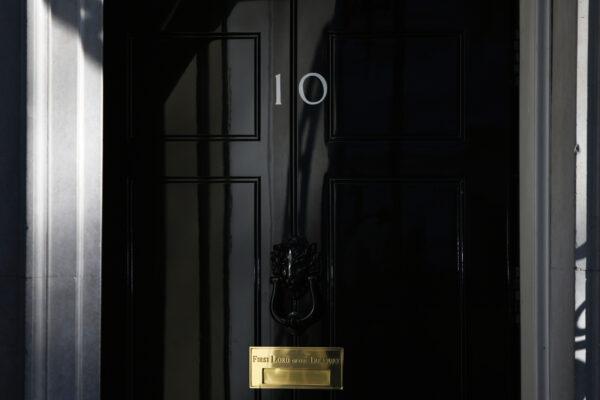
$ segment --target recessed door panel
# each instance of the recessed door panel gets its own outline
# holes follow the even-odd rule
[[[344,179],[331,182],[332,205],[330,241],[331,250],[332,288],[334,293],[333,326],[336,342],[348,349],[352,349],[355,362],[346,368],[346,390],[340,398],[357,398],[370,395],[372,381],[393,382],[408,393],[418,393],[434,375],[437,385],[428,389],[427,398],[457,398],[460,393],[461,366],[464,358],[463,338],[464,332],[463,306],[464,292],[462,253],[463,240],[462,185],[461,181],[389,179]],[[371,358],[375,367],[363,368]]]
[[[200,393],[209,394],[211,398],[225,398],[226,394],[238,399],[251,398],[245,390],[239,371],[244,371],[247,348],[256,341],[255,310],[256,283],[253,277],[260,272],[257,256],[257,212],[258,180],[227,179],[223,180],[169,180],[164,185],[164,331],[164,398],[199,399]]]
[[[456,140],[462,138],[462,38],[460,33],[340,33],[330,35],[331,76],[333,85],[331,103],[331,140],[410,139],[414,140],[451,139]]]

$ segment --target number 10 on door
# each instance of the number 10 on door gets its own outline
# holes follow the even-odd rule
[[[315,72],[311,72],[304,75],[300,80],[298,84],[298,93],[300,97],[306,104],[311,105],[317,105],[323,102],[327,95],[328,91],[328,87],[326,79],[320,74]],[[317,79],[322,87],[322,93],[320,98],[315,100],[311,100],[306,97],[305,88],[305,84],[308,79]],[[281,92],[282,94],[281,83],[281,74],[275,74],[275,105],[282,105]]]

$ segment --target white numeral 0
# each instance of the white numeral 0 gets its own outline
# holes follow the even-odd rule
[[[328,89],[327,83],[324,77],[317,73],[311,72],[304,75],[300,81],[298,86],[299,94],[302,99],[306,104],[311,105],[315,105],[319,104],[326,98]],[[320,81],[323,88],[323,93],[320,99],[316,101],[310,101],[306,98],[304,90],[304,86],[305,80],[310,77],[316,77]]]
[[[321,74],[312,72],[304,75],[301,79],[298,86],[299,95],[304,102],[309,105],[317,105],[324,101],[327,95],[328,91],[328,87],[327,82]],[[316,101],[311,101],[306,98],[306,95],[304,90],[304,86],[306,79],[311,77],[315,77],[319,80],[323,88],[323,92],[321,98]],[[281,74],[275,74],[276,88],[275,105],[281,105]]]

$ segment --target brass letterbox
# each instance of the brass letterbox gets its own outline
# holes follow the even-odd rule
[[[250,389],[343,389],[343,348],[337,347],[249,347],[249,361]]]

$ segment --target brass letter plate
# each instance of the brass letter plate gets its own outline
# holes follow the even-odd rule
[[[337,347],[250,347],[249,358],[250,388],[257,389],[343,389],[343,348]]]

